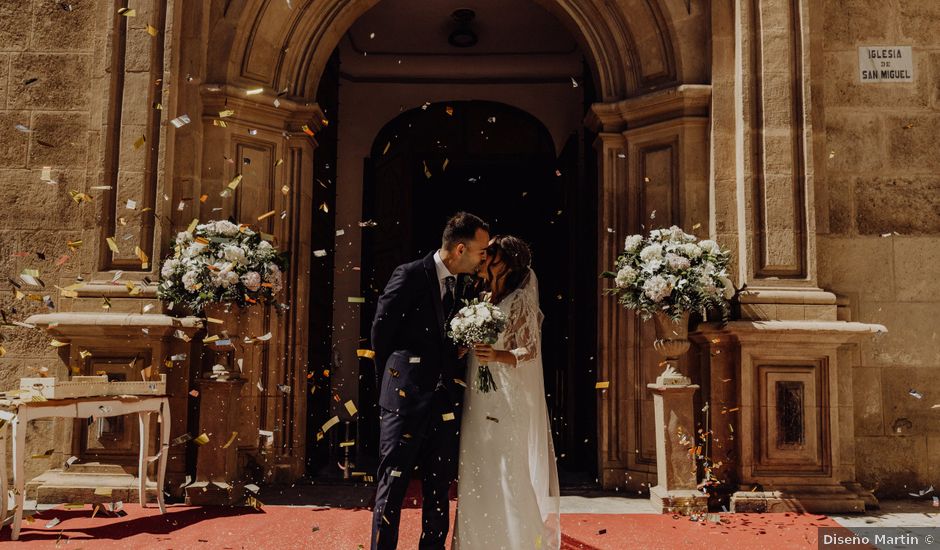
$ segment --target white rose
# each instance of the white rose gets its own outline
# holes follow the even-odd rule
[[[730,299],[734,296],[735,290],[733,284],[729,278],[725,276],[719,276],[719,280],[720,280],[723,286],[723,295],[725,299]]]
[[[227,220],[220,220],[212,223],[208,229],[222,236],[231,237],[236,235],[239,233],[239,229],[237,225]]]
[[[628,266],[626,266],[619,270],[616,276],[615,281],[616,286],[620,288],[625,288],[635,281],[637,274],[636,270]]]
[[[257,291],[260,287],[261,281],[261,277],[259,273],[255,271],[250,271],[241,276],[241,280],[249,291]]]
[[[631,235],[625,238],[625,251],[632,252],[642,243],[643,239],[642,235]]]
[[[670,295],[672,291],[672,286],[666,278],[656,275],[647,280],[643,286],[644,292],[654,303],[658,303],[662,300]]]
[[[653,259],[648,261],[641,265],[642,272],[653,274],[663,265],[663,260],[659,259]]]
[[[247,262],[245,251],[241,247],[233,245],[226,245],[223,250],[223,256],[227,261],[239,264],[243,264]]]
[[[206,245],[200,243],[192,242],[184,249],[182,254],[184,258],[194,257],[199,255],[206,249]]]
[[[721,249],[714,240],[704,240],[699,243],[699,247],[705,252],[713,255],[717,255],[721,253]]]
[[[272,292],[276,293],[280,291],[282,283],[282,278],[281,271],[277,265],[273,264],[269,264],[266,269],[265,278],[264,276],[265,282],[272,284]]]
[[[181,279],[185,289],[189,291],[195,291],[197,283],[196,278],[196,273],[192,271],[188,271],[182,275],[182,279]]]
[[[682,270],[690,268],[691,263],[689,259],[678,255],[673,253],[669,253],[665,255],[665,262],[671,269],[676,270]]]
[[[642,249],[640,253],[640,258],[645,262],[655,259],[662,259],[663,253],[663,249],[662,245],[658,244],[651,244]]]
[[[163,265],[161,269],[161,276],[164,278],[168,278],[173,275],[174,271],[178,268],[180,264],[179,260],[173,259],[168,259]]]
[[[193,235],[189,232],[179,232],[176,237],[176,243],[181,244],[187,244],[193,240]]]
[[[693,243],[686,243],[679,246],[679,250],[680,250],[682,254],[689,258],[695,259],[701,256],[702,252],[701,248],[697,244]]]
[[[232,271],[223,271],[214,275],[213,280],[213,284],[220,287],[227,288],[233,284],[236,284],[239,280],[238,274]]]

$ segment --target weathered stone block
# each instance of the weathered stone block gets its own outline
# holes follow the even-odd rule
[[[865,173],[883,168],[885,161],[883,154],[882,123],[880,116],[867,114],[853,114],[827,118],[826,137],[827,171],[832,172],[861,172]]]
[[[854,367],[853,372],[853,389],[855,436],[878,436],[885,435],[883,413],[883,393],[881,383],[883,368],[879,367]]]
[[[888,38],[894,18],[895,10],[881,10],[876,17],[872,17],[872,4],[867,0],[826,0],[823,17],[825,30],[824,34],[826,49],[851,48],[861,42],[883,43]]]
[[[886,367],[883,373],[882,380],[885,426],[885,432],[890,434],[917,435],[928,433],[940,435],[940,425],[937,421],[937,411],[930,408],[934,404],[940,402],[940,368],[932,367]],[[913,392],[922,397],[916,397]]]
[[[151,52],[153,44],[153,39],[147,32],[145,28],[139,29],[128,29],[125,54],[125,70],[129,72],[149,72],[151,68]]]
[[[899,14],[897,18],[899,30],[899,38],[903,41],[915,44],[922,48],[940,45],[940,35],[936,32],[940,25],[940,3],[929,1],[915,1],[911,2],[900,2],[897,7]]]
[[[13,55],[10,72],[11,88],[9,92],[9,105],[13,108],[60,110],[87,110],[92,87],[89,75],[91,56],[83,54],[49,54],[23,53]],[[39,79],[27,86],[23,83],[32,78]]]
[[[9,51],[21,51],[25,49],[27,45],[29,36],[31,14],[28,9],[23,9],[23,5],[19,2],[2,2],[0,5],[0,50]]]
[[[0,204],[4,205],[0,218],[5,229],[33,229],[41,227],[49,229],[58,227],[77,229],[79,220],[73,216],[72,208],[77,208],[77,204],[68,196],[67,189],[84,189],[84,172],[53,170],[52,177],[59,183],[51,184],[40,180],[41,168],[30,170],[0,170]],[[65,249],[63,242],[61,250]]]
[[[30,124],[28,113],[22,112],[0,111],[0,128],[4,129],[0,134],[0,167],[16,168],[25,168],[26,164],[29,138],[29,134],[14,129],[18,125],[28,128]]]
[[[937,152],[936,136],[940,133],[940,116],[893,116],[886,119],[885,123],[888,139],[889,165],[896,170],[915,171],[940,171],[940,156]]]
[[[894,298],[894,257],[891,239],[876,237],[855,237],[853,238],[821,238],[817,240],[819,280],[825,289],[841,294],[857,294],[868,301],[886,301]]]
[[[87,142],[85,133],[88,127],[88,115],[77,113],[36,113],[33,118],[32,145],[30,149],[29,162],[30,167],[40,167],[46,165],[63,167],[67,166],[84,167]],[[40,145],[40,140],[50,145]]]
[[[855,228],[854,202],[855,198],[855,177],[841,177],[830,174],[828,178],[828,191],[826,195],[828,202],[829,233],[835,235],[854,234]],[[821,196],[817,193],[817,199]]]
[[[30,43],[31,49],[47,51],[87,51],[93,49],[97,21],[104,27],[107,21],[97,20],[96,3],[90,0],[69,0],[70,10],[62,9],[61,2],[32,2],[32,33]]]
[[[904,238],[894,237],[894,247],[895,265],[911,267],[897,270],[896,277],[897,299],[901,301],[940,301],[940,236],[930,237]]]
[[[862,302],[859,307],[859,322],[880,323],[886,326],[889,331],[861,342],[863,364],[867,366],[883,365],[887,366],[896,365],[934,367],[940,364],[940,333],[935,323],[931,321],[936,315],[937,307],[936,303]]]
[[[8,84],[9,67],[10,63],[9,55],[0,54],[0,109],[5,109],[6,107]]]
[[[877,235],[894,232],[904,235],[935,234],[940,232],[940,177],[932,176],[919,177],[861,180],[856,181],[856,220],[859,234]]]
[[[913,492],[926,487],[927,477],[927,466],[926,459],[927,445],[925,436],[882,436],[880,437],[858,437],[856,443],[857,474],[859,483],[868,488],[874,488],[876,495],[880,498],[888,496],[905,496],[909,492]]]
[[[896,107],[900,104],[912,109],[928,107],[929,102],[928,79],[917,76],[929,74],[928,60],[923,56],[914,59],[915,82],[908,84],[895,84],[890,86],[867,84],[863,84],[859,81],[858,68],[858,55],[856,49],[824,53],[824,65],[826,69],[826,77],[824,81],[824,96],[827,107],[855,106],[864,109],[875,107]]]

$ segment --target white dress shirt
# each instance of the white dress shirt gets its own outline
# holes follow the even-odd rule
[[[436,251],[433,257],[435,264],[439,285],[441,298],[443,298],[446,291],[445,281],[446,277],[450,276],[455,278],[455,284],[456,282],[456,276],[450,272],[443,262],[438,251]]]

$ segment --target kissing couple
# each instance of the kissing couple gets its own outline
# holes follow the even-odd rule
[[[444,227],[440,249],[423,258],[396,267],[379,299],[371,334],[377,369],[380,413],[380,460],[372,527],[372,550],[397,548],[402,504],[411,478],[418,474],[422,487],[422,530],[419,549],[444,549],[449,529],[449,488],[458,479],[458,498],[452,548],[461,550],[520,549],[556,550],[560,545],[558,478],[544,389],[541,349],[541,323],[537,278],[531,267],[532,254],[526,242],[511,235],[491,237],[489,225],[474,214],[459,212]],[[451,319],[466,303],[476,299],[488,301],[504,313],[507,323],[494,344],[476,343],[469,349],[455,344],[448,334]],[[485,393],[476,390],[480,364],[489,367],[495,388]]]

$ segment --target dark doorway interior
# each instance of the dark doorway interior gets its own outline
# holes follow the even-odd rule
[[[534,252],[533,266],[539,276],[541,305],[546,318],[543,328],[543,352],[546,386],[562,482],[568,485],[592,485],[595,481],[597,456],[595,378],[597,277],[596,272],[596,185],[591,144],[584,135],[571,135],[558,156],[551,135],[540,121],[523,111],[504,104],[480,101],[429,104],[399,115],[378,134],[365,167],[363,217],[378,224],[363,232],[362,253],[362,335],[368,335],[376,301],[395,265],[426,255],[440,245],[440,232],[447,218],[459,209],[475,213],[489,221],[495,233],[514,233],[529,242]],[[376,465],[377,419],[374,365],[361,360],[360,414],[356,468],[370,472]]]

